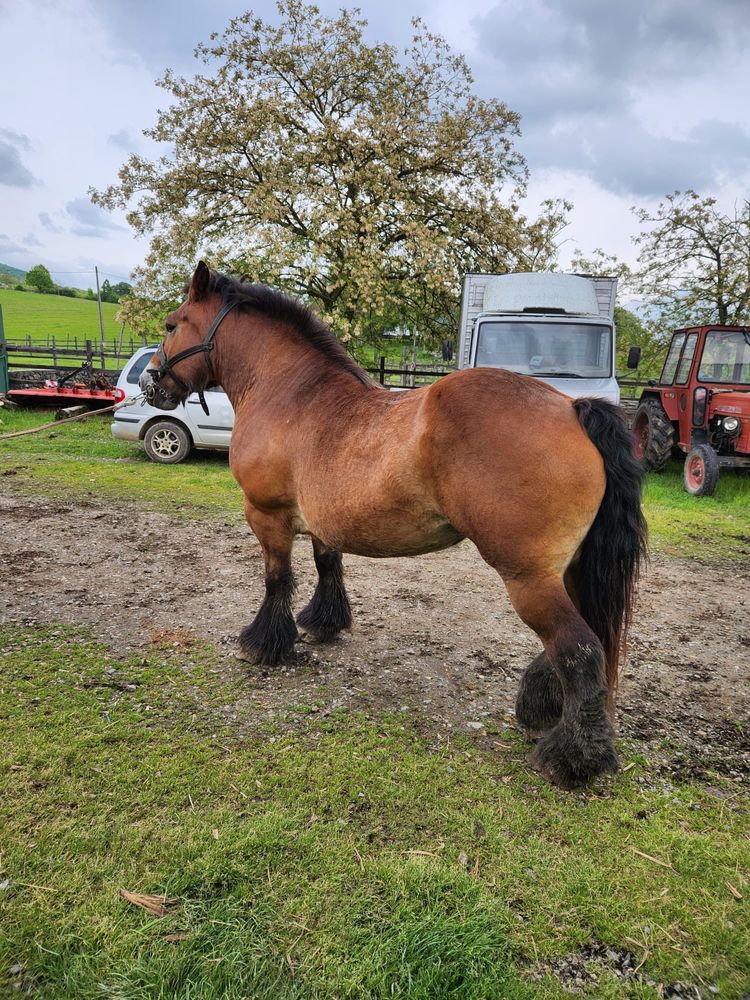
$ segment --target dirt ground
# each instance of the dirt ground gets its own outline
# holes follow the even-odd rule
[[[100,639],[123,653],[176,644],[189,660],[191,640],[206,639],[218,645],[221,670],[246,686],[247,694],[223,709],[225,718],[241,730],[269,720],[295,720],[295,705],[305,705],[324,715],[338,709],[414,713],[439,734],[461,731],[496,744],[504,728],[512,726],[515,691],[522,671],[539,649],[538,639],[515,616],[501,582],[468,541],[443,552],[414,559],[371,560],[345,556],[347,583],[355,619],[352,631],[328,646],[300,641],[294,664],[271,670],[252,667],[234,658],[234,638],[253,616],[263,594],[263,566],[257,542],[244,525],[216,520],[196,521],[122,505],[54,502],[22,496],[0,496],[5,556],[0,593],[0,622],[65,623],[89,625]],[[745,605],[750,567],[655,557],[644,577],[620,689],[617,724],[620,734],[638,743],[656,766],[674,777],[705,777],[713,771],[750,784],[750,619]],[[316,583],[310,541],[301,538],[294,547],[298,610],[304,606]]]

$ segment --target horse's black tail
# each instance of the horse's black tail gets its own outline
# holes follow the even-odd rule
[[[584,541],[575,573],[575,586],[582,616],[603,645],[606,659],[606,673],[610,708],[614,703],[620,658],[623,653],[640,567],[647,554],[647,526],[641,509],[642,470],[632,451],[632,437],[619,407],[600,399],[582,397],[573,404],[582,427],[603,458],[606,477],[605,493],[595,519]]]

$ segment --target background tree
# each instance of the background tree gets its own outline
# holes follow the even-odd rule
[[[655,211],[633,209],[639,222],[649,228],[634,238],[633,242],[639,248],[640,266],[633,279],[637,290],[652,305],[651,324],[665,335],[676,327],[711,323],[744,324],[750,320],[750,202],[746,201],[731,214],[719,212],[714,198],[700,196],[692,190],[668,194]]]
[[[280,25],[266,24],[251,11],[231,21],[226,31],[196,51],[206,68],[191,80],[167,72],[160,84],[173,100],[146,134],[170,150],[155,161],[132,155],[119,172],[119,183],[91,196],[104,207],[129,207],[129,221],[139,235],[151,235],[151,249],[138,280],[139,291],[166,305],[201,255],[225,269],[284,287],[312,302],[340,335],[376,333],[394,322],[437,331],[456,310],[461,274],[474,269],[500,271],[546,267],[556,258],[556,239],[569,206],[548,201],[534,222],[521,215],[518,202],[525,192],[526,166],[513,146],[519,118],[499,100],[481,100],[472,93],[472,79],[465,61],[416,19],[412,43],[401,59],[393,45],[365,43],[358,11],[343,11],[334,20],[297,0],[280,0]]]
[[[122,281],[112,285],[109,280],[105,279],[102,284],[100,291],[102,301],[114,303],[118,303],[120,299],[128,295],[132,292],[132,287],[129,283]]]
[[[37,289],[41,293],[49,293],[55,291],[55,285],[47,268],[40,264],[33,267],[27,274],[25,280],[26,284]]]

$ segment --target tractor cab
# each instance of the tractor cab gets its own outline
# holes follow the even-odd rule
[[[750,468],[750,327],[712,325],[678,330],[673,335],[659,382],[651,384],[642,394],[633,424],[636,455],[649,470],[662,471],[671,454],[678,450],[686,455],[684,478],[686,490],[696,496],[712,494],[715,490],[721,468]]]

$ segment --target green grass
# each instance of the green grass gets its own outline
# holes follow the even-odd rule
[[[226,455],[196,451],[185,464],[163,467],[150,462],[138,445],[112,440],[109,417],[93,418],[13,441],[0,441],[0,469],[15,471],[12,487],[32,491],[42,489],[65,498],[83,495],[137,500],[151,507],[177,509],[200,516],[207,511],[240,517],[242,500],[227,465]],[[674,461],[663,475],[648,475],[644,499],[653,550],[689,558],[747,560],[750,544],[750,476],[724,471],[714,498],[693,498],[682,487],[681,463]],[[38,425],[51,417],[49,411],[0,411],[0,434]]]
[[[260,724],[244,738],[223,720],[222,706],[241,704],[251,720],[252,671],[222,675],[212,647],[194,647],[178,656],[151,645],[143,658],[128,657],[64,628],[14,628],[1,631],[2,717],[0,825],[4,833],[0,878],[0,989],[46,998],[162,1000],[374,1000],[387,997],[415,1000],[559,1000],[568,995],[553,976],[534,981],[527,976],[540,960],[571,953],[592,940],[637,954],[644,980],[622,984],[606,971],[582,995],[608,1000],[657,1000],[659,985],[680,981],[716,986],[725,1000],[741,997],[750,984],[747,865],[750,822],[743,800],[729,787],[662,786],[643,759],[622,747],[627,773],[585,795],[557,792],[526,770],[522,740],[511,733],[504,748],[484,750],[460,740],[440,745],[401,718],[336,717],[315,723],[300,705],[273,726]],[[118,897],[117,889],[176,897],[168,915],[158,919]]]
[[[683,461],[672,460],[663,474],[648,474],[644,496],[644,506],[647,516],[652,540],[657,548],[670,554],[709,559],[719,556],[748,560],[750,553],[750,476],[746,473],[723,470],[715,496],[698,498],[689,495],[683,488]]]
[[[139,501],[149,508],[182,511],[187,516],[205,516],[206,512],[242,517],[242,496],[229,470],[226,453],[195,451],[187,462],[174,466],[159,465],[150,461],[140,445],[112,439],[110,414],[54,427],[37,434],[10,441],[0,441],[0,471],[12,471],[14,475],[3,480],[7,488],[42,491],[47,495],[63,498],[90,497]],[[53,411],[0,410],[0,434],[31,428],[53,419]]]

